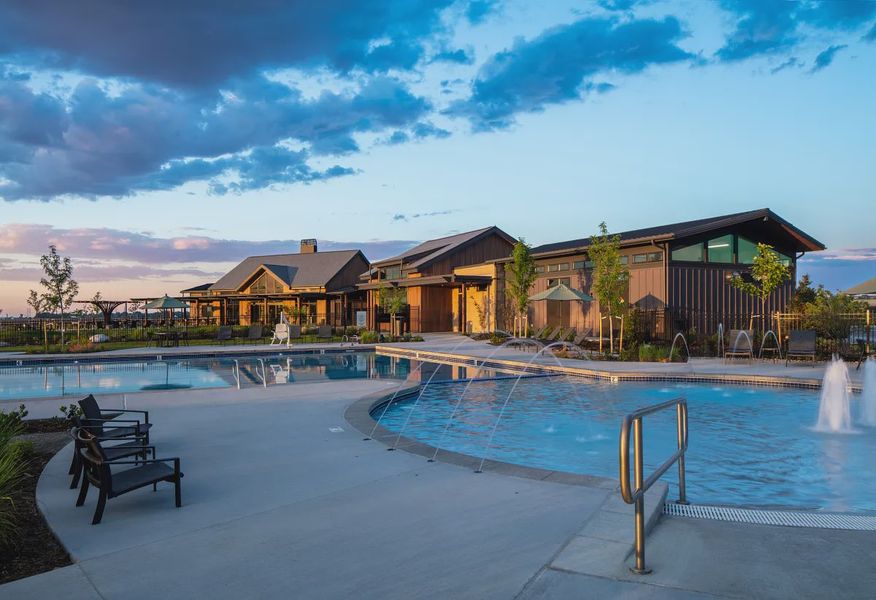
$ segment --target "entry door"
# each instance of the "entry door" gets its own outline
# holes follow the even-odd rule
[[[250,314],[251,318],[250,323],[255,324],[261,323],[262,307],[260,304],[252,303],[250,306]]]
[[[571,302],[551,300],[547,300],[547,325],[554,327],[562,326],[563,327],[568,327],[570,318],[570,306]]]

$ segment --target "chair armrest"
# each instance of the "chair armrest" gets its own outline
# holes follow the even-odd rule
[[[90,424],[92,423],[103,424],[107,424],[130,423],[138,425],[142,423],[137,419],[85,419],[86,423]]]
[[[167,457],[169,458],[140,460],[139,461],[129,460],[107,461],[108,462],[112,462],[113,465],[140,465],[156,463],[174,462],[174,471],[179,474],[180,462],[180,457]]]
[[[108,413],[136,413],[144,415],[144,422],[149,423],[148,411],[143,410],[125,409],[100,409],[101,413],[107,412]]]

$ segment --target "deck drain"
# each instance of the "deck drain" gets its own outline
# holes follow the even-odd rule
[[[796,511],[765,510],[703,505],[683,505],[671,502],[665,502],[663,513],[671,516],[718,520],[732,522],[767,525],[865,531],[876,531],[876,516],[835,513],[819,513]]]

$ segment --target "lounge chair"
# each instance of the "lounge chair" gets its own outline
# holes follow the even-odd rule
[[[560,340],[564,338],[567,330],[565,327],[558,327],[552,334],[545,339],[546,342],[551,343]]]
[[[535,339],[541,339],[545,333],[549,328],[549,326],[544,326],[534,333],[531,337]]]
[[[811,359],[813,366],[816,360],[816,345],[817,333],[813,330],[792,330],[789,335],[788,348],[786,354],[786,368],[791,358],[806,359]]]
[[[578,334],[573,338],[572,343],[577,346],[580,346],[582,342],[584,342],[591,332],[589,330]]]
[[[729,335],[728,342],[725,346],[724,357],[725,360],[735,358],[747,358],[749,362],[753,361],[753,330],[730,330]]]
[[[100,435],[95,434],[100,432],[100,428],[93,428],[92,434],[100,441],[108,440],[116,444],[105,447],[109,460],[139,456],[146,460],[150,449],[154,459],[154,446],[147,445],[148,431],[143,433],[135,432],[128,436],[115,436],[101,439]],[[79,483],[83,468],[80,453],[82,446],[77,434],[80,429],[90,429],[84,427],[79,417],[75,415],[72,419],[74,426],[69,432],[74,442],[74,452],[68,473],[73,476],[69,489],[75,489]]]
[[[100,523],[107,500],[151,484],[156,491],[158,482],[166,481],[175,484],[175,507],[181,507],[181,479],[184,475],[180,470],[180,459],[176,457],[158,459],[118,460],[110,460],[107,453],[95,436],[80,428],[78,435],[81,445],[80,454],[84,468],[84,475],[76,506],[83,506],[90,485],[99,489],[99,496],[92,522],[93,526]],[[133,465],[131,469],[113,471],[112,466]]]
[[[111,409],[107,410],[101,409],[93,395],[89,395],[78,402],[83,414],[81,421],[83,428],[88,430],[93,435],[105,440],[143,436],[147,445],[149,442],[149,431],[152,425],[149,421],[148,411],[121,409]],[[137,419],[121,419],[115,418],[125,413],[143,414],[143,420]]]
[[[260,324],[254,324],[249,327],[247,336],[244,340],[254,342],[259,342],[263,340],[264,336],[264,327]]]
[[[330,342],[333,336],[332,333],[332,327],[329,325],[320,325],[318,328],[317,337],[317,341],[323,340]]]
[[[220,326],[217,331],[216,341],[223,344],[228,341],[232,339],[232,326]]]
[[[302,329],[300,325],[288,325],[288,336],[290,342],[296,340],[301,340],[302,336]]]

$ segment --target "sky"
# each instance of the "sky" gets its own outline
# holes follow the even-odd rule
[[[169,293],[214,280],[245,256],[297,251],[299,238],[317,237],[321,249],[361,248],[371,260],[389,257],[422,240],[492,225],[534,244],[586,237],[604,220],[612,232],[767,207],[829,246],[827,251],[802,257],[800,270],[832,289],[842,289],[876,276],[876,172],[873,149],[876,127],[876,1],[692,0],[602,0],[589,2],[489,0],[325,0],[320,2],[222,1],[123,3],[93,0],[8,0],[0,5],[0,308],[7,314],[27,314],[26,293],[39,285],[39,257],[52,242],[73,261],[83,297],[125,298]]]

